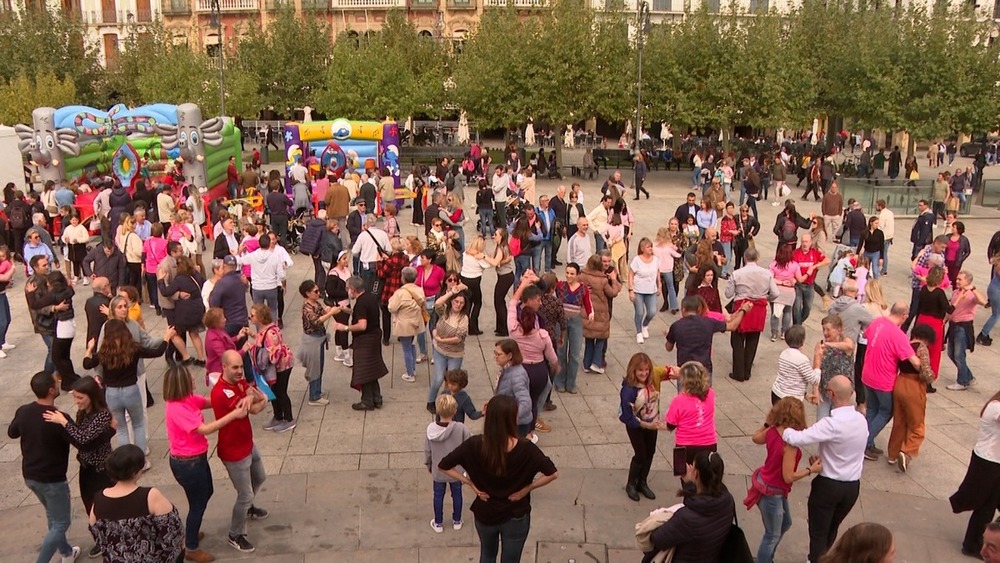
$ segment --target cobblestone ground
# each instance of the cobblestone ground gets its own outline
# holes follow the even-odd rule
[[[422,454],[424,428],[431,419],[424,408],[430,365],[419,364],[417,383],[402,382],[397,375],[404,371],[400,345],[384,348],[391,375],[382,380],[386,408],[361,414],[350,409],[358,394],[349,388],[349,371],[338,363],[329,362],[324,380],[332,403],[324,408],[307,406],[301,368],[295,368],[290,389],[299,424],[293,432],[278,435],[260,430],[268,410],[254,419],[255,434],[269,477],[257,502],[271,511],[269,520],[250,523],[249,538],[259,547],[255,555],[240,555],[225,544],[225,535],[234,494],[213,449],[211,461],[216,486],[203,529],[208,534],[202,546],[222,560],[245,558],[279,562],[308,561],[476,561],[479,547],[470,515],[464,530],[435,534],[429,529],[431,489]],[[659,500],[630,502],[622,491],[631,450],[617,415],[617,397],[624,368],[633,352],[646,351],[657,362],[674,362],[674,354],[664,351],[662,334],[676,317],[661,312],[653,322],[650,339],[642,346],[635,343],[630,302],[622,295],[616,300],[607,374],[580,374],[580,395],[554,394],[557,410],[544,416],[554,430],[541,436],[539,444],[561,471],[557,482],[533,494],[533,526],[523,561],[638,561],[632,526],[655,507],[673,505],[678,482],[669,474],[673,434],[662,433],[651,482]],[[866,462],[860,499],[844,526],[866,520],[882,522],[895,532],[900,562],[956,561],[967,516],[951,514],[946,500],[962,479],[975,439],[979,409],[1000,386],[995,368],[1000,348],[977,347],[968,361],[980,385],[962,393],[942,390],[955,376],[954,366],[944,359],[937,393],[928,397],[926,442],[906,475],[883,462]],[[746,491],[748,475],[764,460],[764,449],[749,440],[770,406],[769,393],[782,343],[762,339],[751,382],[741,383],[717,376],[719,450],[726,463],[726,482],[738,502]],[[44,513],[21,479],[19,443],[0,436],[0,528],[7,530],[0,552],[2,561],[32,561],[45,528]],[[18,345],[0,364],[0,412],[9,419],[18,405],[31,401],[28,379],[42,365],[43,343],[31,330],[22,294],[23,276],[9,292],[14,319],[7,341]],[[157,403],[149,412],[152,468],[142,482],[162,489],[184,514],[187,502],[169,471],[160,387],[164,363],[157,359],[147,372]],[[637,236],[652,236],[688,193],[688,174],[656,172],[646,183],[653,196],[634,205]],[[494,313],[486,307],[482,327],[487,336],[469,339],[464,365],[470,374],[469,394],[478,404],[490,398],[498,371],[492,360]],[[798,482],[791,495],[794,524],[778,549],[778,561],[804,561],[807,544],[805,504],[810,484]],[[890,300],[908,299],[909,219],[898,219],[886,287]],[[974,253],[966,265],[983,289],[989,277],[984,250],[1000,215],[990,210],[976,210],[983,218],[966,221]],[[74,491],[74,519],[69,540],[88,549],[91,543],[76,489],[76,460],[72,460],[69,475]],[[294,348],[301,336],[300,299],[293,289],[287,293],[286,338]],[[775,238],[768,233],[779,207],[760,204],[764,232],[757,243],[763,257],[773,256]],[[762,532],[759,513],[739,509],[740,521],[754,550]],[[719,374],[729,373],[732,355],[727,337],[716,339],[713,361]],[[312,275],[310,262],[298,257],[287,282],[290,290]],[[821,337],[819,303],[807,323],[807,350]],[[587,209],[597,203],[600,183],[583,182]],[[147,326],[154,335],[164,330],[164,320],[147,315]],[[538,193],[553,194],[558,183],[540,180]],[[81,286],[75,302],[79,312],[91,290]],[[57,405],[72,413],[72,398],[63,395]],[[82,338],[75,341],[74,356],[79,364],[84,346]],[[490,296],[494,276],[487,272],[483,290]],[[801,212],[818,211],[818,203],[801,203]],[[977,327],[985,321],[988,311],[978,312]],[[481,431],[481,421],[469,422],[473,432]],[[405,235],[416,230],[403,220]],[[663,405],[673,396],[667,385]],[[878,442],[884,446],[888,427]]]

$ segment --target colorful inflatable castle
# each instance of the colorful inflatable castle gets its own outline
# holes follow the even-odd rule
[[[332,121],[300,122],[290,122],[284,125],[284,137],[286,156],[286,188],[290,193],[293,188],[289,170],[297,161],[314,170],[325,167],[337,180],[346,174],[387,169],[393,178],[396,187],[400,187],[399,144],[398,125],[393,121],[378,122],[372,121],[356,121],[340,118]]]
[[[113,175],[131,191],[145,172],[149,174],[148,183],[158,183],[156,177],[173,167],[176,160],[180,162],[185,185],[196,187],[209,198],[227,196],[227,170],[230,157],[235,157],[237,169],[241,168],[242,155],[241,134],[229,117],[215,117],[205,120],[198,105],[188,103],[179,105],[155,104],[129,109],[120,104],[105,111],[83,106],[68,106],[60,108],[37,108],[32,112],[32,125],[20,124],[15,127],[20,140],[19,148],[37,168],[41,182],[67,180],[75,183],[93,174]],[[175,186],[178,191],[184,186]]]

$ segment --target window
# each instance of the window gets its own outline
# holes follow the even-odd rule
[[[427,38],[429,39],[433,38],[433,34],[431,31],[427,30],[422,30],[419,32],[419,36],[423,38]]]
[[[766,13],[769,9],[769,0],[750,0],[750,7],[749,9],[750,13]]]
[[[117,67],[119,55],[119,51],[118,36],[113,34],[107,34],[103,36],[104,51],[106,67],[110,69],[113,69]]]
[[[652,12],[666,12],[671,11],[672,4],[671,0],[653,0],[652,5]]]
[[[704,0],[707,7],[708,12],[713,13],[720,13],[720,8],[721,0]]]

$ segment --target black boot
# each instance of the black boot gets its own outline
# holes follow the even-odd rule
[[[637,485],[640,473],[640,468],[638,463],[633,459],[630,464],[627,483],[625,489],[627,496],[634,501],[639,501],[639,494],[637,490]]]
[[[655,500],[656,497],[652,490],[648,487],[647,479],[650,468],[650,466],[645,466],[640,471],[639,477],[636,484],[637,486],[637,491],[648,499]]]

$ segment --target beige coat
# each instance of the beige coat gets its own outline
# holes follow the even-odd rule
[[[585,338],[600,339],[608,339],[610,335],[610,313],[608,299],[616,297],[620,293],[622,285],[616,279],[613,285],[601,271],[583,270],[578,279],[589,287],[593,309],[593,320],[583,317],[583,333]]]
[[[423,312],[425,308],[425,301],[422,288],[412,283],[404,285],[391,296],[388,303],[388,309],[392,315],[392,334],[396,336],[414,336],[421,333],[425,330],[425,324],[423,320]]]

